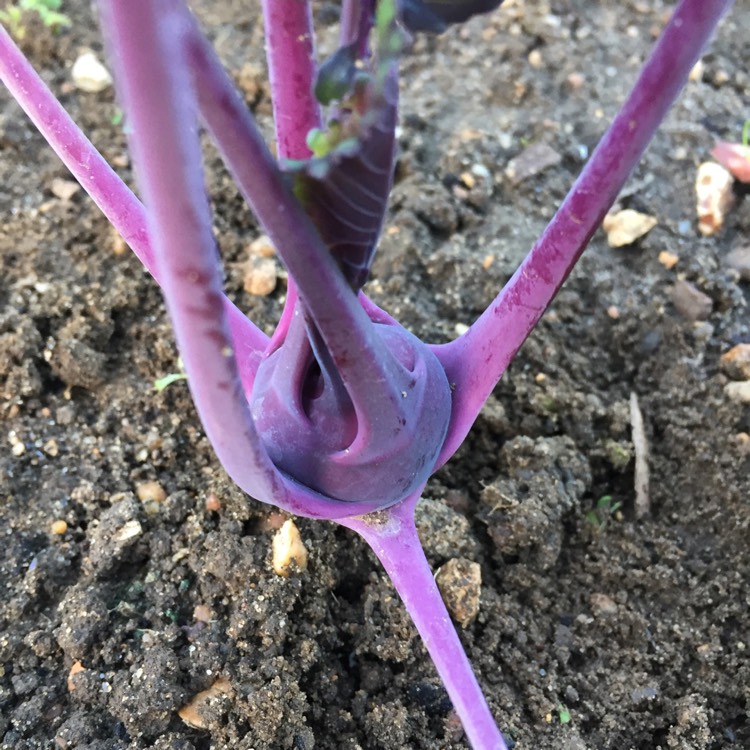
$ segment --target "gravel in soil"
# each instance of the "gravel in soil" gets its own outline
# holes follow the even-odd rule
[[[210,451],[182,380],[157,393],[152,382],[180,369],[158,291],[83,193],[64,189],[68,174],[6,94],[0,91],[0,263],[0,417],[5,448],[0,459],[0,736],[3,748],[134,748],[455,749],[467,747],[450,703],[393,589],[362,542],[334,525],[296,520],[308,556],[306,569],[279,576],[272,569],[272,541],[285,516],[247,498],[230,484]],[[632,209],[658,219],[651,231],[628,247],[610,248],[601,232],[497,388],[459,454],[429,483],[417,520],[433,568],[458,560],[481,573],[479,608],[460,631],[499,723],[520,748],[555,750],[750,747],[750,406],[728,396],[723,354],[750,341],[750,288],[742,261],[750,228],[750,201],[739,186],[722,230],[709,238],[697,233],[694,174],[718,138],[738,140],[750,90],[745,54],[750,10],[739,2],[613,210]],[[418,36],[405,61],[397,179],[369,294],[426,341],[445,341],[469,324],[502,286],[548,220],[625,94],[670,8],[658,2],[517,2],[435,39]],[[123,131],[111,88],[87,93],[72,85],[71,66],[84,48],[104,57],[88,2],[66,2],[74,26],[57,37],[35,25],[23,44],[33,63],[110,162],[131,181]],[[283,272],[257,296],[246,280],[251,243],[262,235],[210,147],[205,160],[229,294],[270,332],[285,297]],[[266,133],[270,133],[270,104],[262,57],[262,27],[256,5],[200,0],[196,8]],[[650,514],[635,520],[634,455],[628,403],[637,394],[650,453]],[[324,51],[335,44],[337,6],[316,5]],[[199,695],[198,727],[177,713]]]

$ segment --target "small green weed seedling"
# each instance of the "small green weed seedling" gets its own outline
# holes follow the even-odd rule
[[[604,495],[598,499],[595,508],[586,513],[585,520],[599,533],[603,532],[613,518],[619,521],[621,516],[620,511],[622,504],[620,501],[613,501],[613,495]]]
[[[6,5],[5,9],[0,11],[0,21],[4,24],[15,39],[23,40],[27,32],[26,22],[30,14],[36,14],[45,26],[55,32],[73,25],[71,20],[66,14],[59,12],[63,0],[19,0],[19,2]]]

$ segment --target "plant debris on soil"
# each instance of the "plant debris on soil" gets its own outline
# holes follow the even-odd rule
[[[178,370],[177,355],[159,291],[83,192],[65,188],[71,177],[3,89],[0,93],[0,418],[3,422],[0,495],[0,741],[12,750],[162,748],[457,750],[468,745],[436,673],[391,585],[363,541],[333,524],[296,519],[307,563],[273,571],[273,540],[287,516],[246,497],[228,482],[201,430],[184,380],[155,391],[154,382]],[[497,720],[518,750],[685,750],[750,747],[750,397],[745,369],[726,366],[725,353],[750,341],[750,283],[741,260],[748,255],[750,200],[739,182],[720,230],[710,237],[698,233],[694,188],[697,170],[718,140],[738,141],[750,97],[747,51],[750,6],[738,2],[612,212],[631,209],[657,219],[651,231],[625,247],[611,248],[601,231],[494,393],[463,447],[430,483],[417,513],[429,563],[472,572],[447,582],[462,605],[460,633]],[[418,35],[403,64],[403,98],[396,183],[368,294],[425,341],[446,341],[466,329],[509,277],[554,211],[620,104],[672,6],[664,2],[515,2],[435,38]],[[90,3],[70,0],[64,7],[73,24],[56,35],[33,20],[22,44],[31,61],[109,162],[132,184],[123,119],[110,86],[92,93],[75,88],[70,69],[86,50],[105,60]],[[260,230],[208,143],[205,161],[229,295],[269,333],[279,316],[286,288],[284,272],[271,253],[263,261],[268,283],[259,294],[246,278]],[[256,3],[199,0],[195,9],[268,136],[272,132],[260,13]],[[649,507],[639,519],[629,394],[637,396],[648,446]],[[314,7],[324,54],[336,43],[338,6],[321,2]],[[672,290],[686,283],[700,295],[700,316]]]

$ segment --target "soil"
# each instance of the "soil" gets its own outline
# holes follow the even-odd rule
[[[66,196],[68,174],[6,93],[0,91],[0,253],[0,413],[3,447],[0,458],[0,734],[3,748],[341,749],[466,748],[466,743],[438,678],[389,582],[360,538],[332,524],[296,519],[310,557],[307,569],[282,578],[270,567],[271,541],[283,515],[246,497],[227,480],[202,432],[183,381],[156,393],[152,382],[179,369],[159,291],[82,191]],[[460,633],[497,719],[518,750],[750,748],[750,406],[734,399],[719,358],[734,345],[750,342],[750,285],[738,270],[750,230],[750,200],[740,184],[722,231],[706,238],[697,233],[693,180],[717,137],[738,140],[750,95],[746,50],[750,5],[738,3],[618,202],[658,218],[658,226],[630,247],[611,249],[601,232],[499,385],[457,456],[428,484],[418,522],[431,565],[461,556],[481,565],[481,611]],[[368,294],[426,341],[446,341],[472,321],[502,286],[548,220],[622,100],[670,7],[662,2],[562,0],[534,3],[517,2],[436,38],[417,37],[404,65],[398,179]],[[65,2],[73,27],[58,35],[31,23],[23,48],[70,112],[127,181],[132,179],[112,91],[81,93],[71,83],[70,67],[82,48],[102,49],[88,2]],[[255,297],[243,290],[249,244],[260,231],[210,148],[206,159],[229,295],[270,333],[286,292],[281,266],[275,292]],[[255,4],[200,1],[196,9],[264,128],[270,134],[270,103],[262,56],[262,25]],[[637,394],[649,444],[650,512],[636,518],[630,394]],[[551,165],[525,179],[510,179],[505,168],[531,144],[548,145]],[[337,6],[316,5],[321,47],[330,51],[336,37]],[[183,722],[177,710],[213,684],[197,729]],[[659,262],[662,250],[679,257],[672,269]],[[679,295],[683,281],[705,297]]]

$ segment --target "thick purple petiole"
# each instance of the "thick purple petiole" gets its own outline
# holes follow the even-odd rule
[[[341,519],[339,523],[359,533],[373,550],[385,569],[411,617],[447,691],[472,747],[476,750],[506,750],[506,745],[468,660],[437,586],[418,537],[414,519],[414,510],[421,494],[421,490],[395,506],[364,517]]]
[[[629,96],[551,221],[524,261],[488,308],[460,339],[434,348],[453,387],[453,412],[448,436],[443,446],[438,465],[445,463],[462,443],[487,398],[522,344],[534,328],[574,266],[686,82],[688,76],[722,16],[732,4],[732,0],[682,0],[670,19]]]

